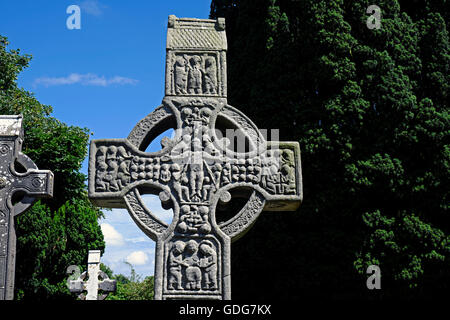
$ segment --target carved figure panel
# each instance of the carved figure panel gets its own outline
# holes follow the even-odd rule
[[[219,289],[220,283],[220,255],[218,251],[217,241],[213,237],[199,238],[193,238],[175,237],[166,243],[167,279],[166,288],[170,293],[183,292],[198,292],[215,293]]]
[[[172,73],[172,90],[175,95],[217,95],[219,92],[219,75],[218,58],[216,54],[208,53],[190,53],[178,52],[173,55],[171,67]]]

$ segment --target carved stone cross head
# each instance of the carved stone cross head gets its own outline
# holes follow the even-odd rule
[[[39,170],[32,160],[27,156],[21,152],[23,140],[22,115],[1,115],[0,118],[0,300],[4,299],[9,300],[13,299],[14,289],[16,238],[14,223],[14,217],[20,214],[30,207],[37,198],[51,197],[53,193],[53,175],[51,171],[45,170]]]
[[[110,292],[116,292],[116,280],[110,280],[107,274],[100,270],[100,262],[101,250],[89,250],[88,259],[87,271],[83,272],[78,279],[69,281],[69,290],[74,293],[79,293],[79,298],[82,300],[104,300]],[[97,293],[101,290],[101,294]],[[86,281],[86,275],[88,278]],[[85,290],[87,294],[84,294]]]
[[[302,202],[302,182],[300,160],[300,148],[297,142],[268,141],[263,131],[258,129],[244,114],[228,104],[226,97],[226,43],[224,19],[208,20],[178,18],[169,16],[166,68],[166,94],[161,105],[137,124],[126,139],[92,140],[90,148],[89,173],[89,197],[94,204],[102,207],[127,208],[132,218],[143,231],[156,242],[155,279],[155,299],[230,299],[230,243],[244,234],[253,225],[262,210],[278,211],[295,210]],[[150,212],[141,199],[143,193],[158,194],[163,207],[173,209],[173,220],[169,226]],[[247,203],[233,218],[217,223],[216,211],[217,207],[230,201],[234,197],[247,197]],[[176,129],[173,138],[163,138],[161,151],[150,153],[145,151],[150,142],[161,133],[170,128]]]

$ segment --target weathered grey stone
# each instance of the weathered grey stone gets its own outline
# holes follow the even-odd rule
[[[100,270],[100,262],[101,250],[90,250],[88,257],[87,271],[83,272],[78,279],[69,281],[69,290],[74,293],[79,293],[79,298],[82,300],[104,300],[110,292],[116,292],[116,280],[110,280],[107,274]],[[85,281],[85,280],[87,275],[89,280]],[[97,293],[101,290],[101,294]],[[82,293],[86,290],[86,294]]]
[[[253,225],[262,210],[278,211],[295,210],[302,202],[302,184],[299,143],[267,141],[262,132],[241,112],[226,103],[226,41],[224,20],[180,19],[169,15],[166,68],[166,94],[161,105],[137,124],[126,139],[95,140],[91,142],[89,165],[89,197],[94,204],[102,207],[127,208],[132,218],[143,231],[156,242],[155,277],[155,299],[230,299],[230,243],[244,234]],[[143,203],[141,193],[158,194],[164,208],[173,208],[173,222],[169,226],[153,215]],[[229,202],[233,196],[248,196],[248,202],[236,216],[219,224],[215,221],[217,204]],[[144,152],[151,140],[169,128],[176,128],[174,139],[162,139],[162,150],[154,153]],[[225,130],[230,128],[239,144],[233,147],[234,137],[222,136]],[[242,151],[238,148],[242,141]]]
[[[22,115],[1,115],[0,118],[0,300],[13,300],[14,291],[16,237],[14,225],[14,217],[23,212],[30,207],[37,198],[47,197],[51,197],[53,193],[53,175],[51,171],[45,170],[39,170],[32,160],[21,152],[23,138],[22,119]]]

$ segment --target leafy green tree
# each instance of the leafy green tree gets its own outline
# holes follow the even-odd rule
[[[66,270],[69,265],[85,266],[89,249],[104,249],[103,236],[97,219],[102,215],[101,211],[93,206],[88,199],[85,182],[87,177],[80,172],[82,162],[87,154],[89,130],[64,124],[51,116],[52,108],[42,104],[28,91],[17,86],[17,76],[29,63],[31,55],[20,55],[20,50],[7,50],[8,43],[5,37],[0,36],[0,114],[22,114],[25,134],[23,150],[41,169],[50,169],[54,174],[54,198],[38,201],[29,211],[18,217],[16,222],[17,242],[16,280],[16,298],[35,300],[73,298],[66,286]]]
[[[238,298],[250,295],[294,299],[300,296],[341,297],[415,297],[436,296],[450,290],[450,217],[448,213],[450,147],[449,142],[449,100],[450,66],[448,20],[450,5],[449,1],[376,1],[381,10],[381,29],[369,29],[366,25],[370,1],[262,0],[212,0],[211,17],[226,17],[228,52],[228,99],[230,104],[241,109],[261,128],[280,128],[280,140],[297,140],[301,144],[304,193],[304,202],[296,213],[264,213],[247,236],[233,244],[232,265],[233,297]],[[377,292],[366,289],[366,267],[376,263],[381,269],[383,289]]]
[[[120,274],[111,277],[117,281],[117,289],[115,293],[108,295],[107,300],[153,300],[154,294],[154,276],[149,276],[142,280],[141,276],[137,274],[133,266],[127,262],[123,262],[130,266],[131,272],[130,277]]]

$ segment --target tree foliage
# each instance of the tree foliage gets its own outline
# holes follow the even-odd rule
[[[40,200],[28,211],[16,219],[17,245],[16,280],[16,298],[37,300],[61,298],[72,298],[66,286],[66,270],[69,265],[85,266],[89,249],[104,249],[103,236],[97,221],[102,212],[93,206],[88,199],[85,182],[87,177],[80,172],[82,162],[86,156],[89,133],[87,129],[68,125],[51,116],[52,108],[39,102],[31,92],[17,86],[17,78],[20,72],[28,66],[31,56],[20,54],[20,50],[7,50],[8,44],[6,37],[0,36],[0,114],[23,114],[23,121],[25,137],[22,151],[32,159],[40,169],[50,169],[54,174],[54,199]]]
[[[228,52],[228,102],[241,109],[261,128],[280,128],[280,139],[299,141],[301,146],[304,192],[304,202],[296,213],[264,213],[247,236],[233,244],[232,265],[233,297],[244,297],[250,295],[293,299],[299,296],[344,297],[403,296],[424,296],[449,291],[450,244],[449,189],[449,86],[450,82],[449,27],[450,2],[446,1],[379,1],[375,4],[381,8],[381,29],[367,29],[369,1],[255,0],[212,0],[211,17],[226,17]],[[365,287],[366,267],[376,263],[381,269],[383,290],[374,293]]]
[[[124,262],[130,266],[131,272],[130,276],[128,277],[122,274],[112,276],[112,278],[116,280],[117,285],[117,289],[115,293],[109,294],[106,300],[153,300],[154,294],[154,276],[147,276],[143,281],[141,276],[137,274],[133,266],[129,262]]]

